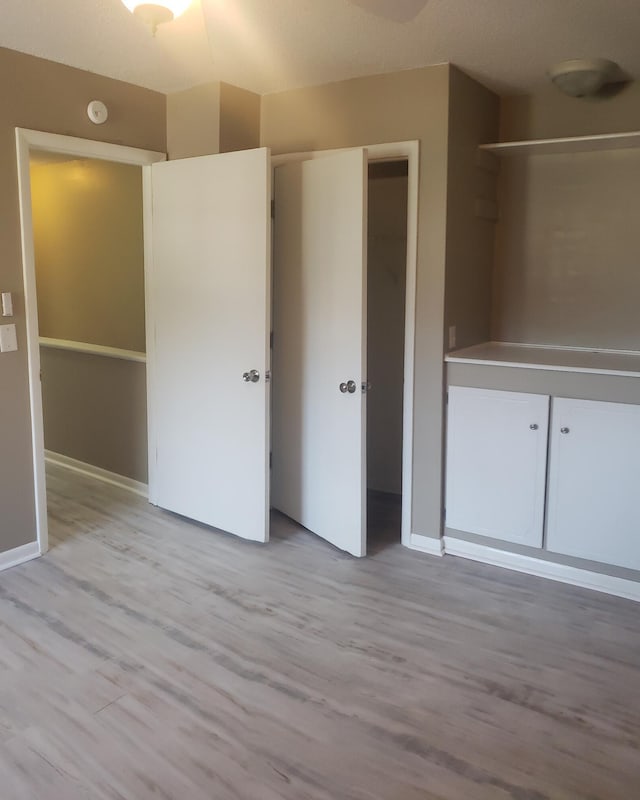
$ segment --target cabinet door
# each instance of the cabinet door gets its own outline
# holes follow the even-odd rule
[[[553,401],[547,537],[547,547],[550,551],[634,569],[640,569],[640,502],[638,498],[640,475],[640,406],[603,402],[558,398]]]
[[[549,405],[549,396],[452,386],[449,390],[448,416],[446,506],[446,525],[450,528],[535,547],[542,547],[544,512]]]

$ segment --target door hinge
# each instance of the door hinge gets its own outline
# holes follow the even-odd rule
[[[272,466],[273,458],[273,454],[271,451],[269,454],[269,467],[271,470]]]
[[[274,333],[272,330],[270,333],[270,349],[273,349],[274,343]]]
[[[271,211],[270,211],[272,220],[273,219],[275,219],[275,199],[272,199],[271,202]]]

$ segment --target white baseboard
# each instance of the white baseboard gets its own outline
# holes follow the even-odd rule
[[[45,450],[45,459],[48,463],[56,465],[86,476],[91,477],[105,483],[125,489],[143,497],[148,498],[148,486],[142,483],[125,476],[120,475],[52,451]]]
[[[38,542],[34,541],[2,553],[0,553],[0,571],[5,570],[36,558],[41,555],[40,547]]]
[[[584,569],[564,565],[514,553],[446,536],[444,536],[444,550],[445,554],[458,556],[485,563],[605,593],[640,602],[640,582],[603,574]]]
[[[444,556],[444,547],[442,538],[433,538],[418,534],[411,533],[408,548],[432,555],[440,557]]]

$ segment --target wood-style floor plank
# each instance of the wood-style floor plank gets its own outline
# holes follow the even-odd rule
[[[358,800],[619,800],[640,796],[640,614],[635,603],[451,557],[438,559],[405,550],[397,542],[398,507],[374,496],[371,507],[372,555],[361,561],[342,554],[276,513],[270,546],[251,545],[155,509],[136,496],[53,467],[47,471],[52,549],[46,557],[0,574],[0,797],[7,800]]]

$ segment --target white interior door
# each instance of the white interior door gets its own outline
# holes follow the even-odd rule
[[[267,149],[165,162],[151,167],[153,213],[152,234],[153,263],[146,280],[153,329],[149,331],[150,501],[161,507],[244,538],[260,541],[268,540],[269,474],[269,386],[266,379],[270,364],[269,346],[271,281],[270,156]]]
[[[446,524],[448,528],[535,547],[542,547],[546,476],[549,397],[542,395],[452,386],[448,394],[446,488]]]
[[[341,549],[360,557],[366,553],[366,396],[361,389],[366,378],[366,267],[367,153],[359,148],[311,160],[283,165],[275,169],[274,312],[273,454],[272,493],[273,506]]]

